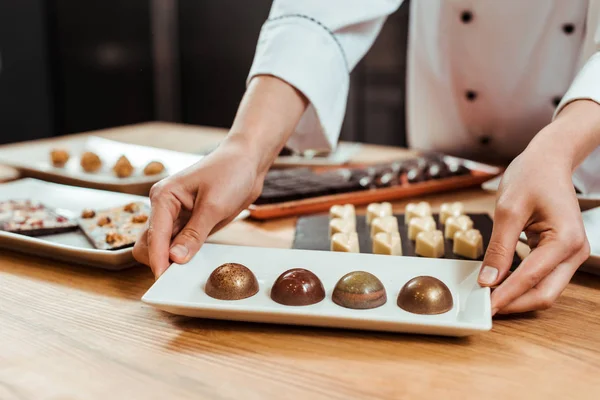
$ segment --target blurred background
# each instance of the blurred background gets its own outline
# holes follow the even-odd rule
[[[0,144],[81,132],[148,121],[168,121],[228,128],[231,124],[243,92],[261,26],[268,16],[272,0],[114,0],[92,1],[70,0],[0,0]],[[409,0],[405,1],[400,10],[390,17],[375,45],[353,73],[347,114],[341,137],[345,140],[405,146],[404,94]]]

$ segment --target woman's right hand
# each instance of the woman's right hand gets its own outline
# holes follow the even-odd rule
[[[196,254],[211,232],[219,229],[228,223],[251,204],[261,193],[265,171],[258,171],[258,163],[249,152],[243,141],[230,136],[219,148],[196,164],[183,171],[165,179],[153,186],[150,195],[152,209],[147,228],[135,245],[133,252],[134,256],[139,262],[149,265],[157,279],[167,269],[171,262],[186,263]]]
[[[260,195],[264,178],[271,164],[293,131],[307,105],[307,100],[293,87],[275,77],[259,76],[252,80],[241,104],[230,133],[215,151],[194,165],[157,183],[150,192],[150,197],[152,209],[148,226],[134,246],[133,254],[138,261],[150,266],[157,279],[172,263],[186,263],[196,254],[211,232],[219,229],[231,221]]]

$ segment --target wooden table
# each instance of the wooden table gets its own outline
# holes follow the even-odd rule
[[[133,399],[371,399],[462,398],[600,399],[600,278],[579,272],[552,310],[524,316],[496,318],[492,332],[460,339],[199,320],[169,315],[141,303],[140,298],[154,281],[150,271],[144,266],[113,273],[3,251],[0,255],[0,400]],[[218,141],[224,132],[219,130],[159,124],[146,124],[100,132],[102,136],[178,150],[199,150]],[[289,247],[293,237],[294,219],[258,223],[243,221],[231,225],[213,237],[211,241],[256,246]],[[425,198],[435,206],[447,200],[463,200],[471,211],[492,211],[494,197],[479,189]],[[366,146],[359,157],[363,162],[378,156],[400,155],[402,151]],[[394,204],[401,211],[404,202]]]

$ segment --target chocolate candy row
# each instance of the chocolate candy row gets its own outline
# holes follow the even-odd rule
[[[405,284],[400,291],[397,300],[397,305],[404,310],[416,314],[439,314],[447,312],[452,309],[454,303],[451,292],[443,282],[436,278],[429,276],[420,276],[412,279]],[[355,271],[346,274],[339,279],[333,291],[332,301],[342,307],[352,309],[371,309],[379,307],[387,302],[387,295],[385,287],[375,275],[364,271]],[[296,268],[285,271],[274,282],[269,295],[273,301],[286,306],[305,306],[319,303],[325,299],[326,291],[320,279],[312,272],[306,269]],[[227,263],[220,266],[213,271],[206,282],[205,291],[208,296],[220,300],[240,300],[254,296],[259,290],[259,284],[253,272],[244,265],[237,263]]]

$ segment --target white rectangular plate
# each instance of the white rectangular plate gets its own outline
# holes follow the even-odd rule
[[[301,250],[275,249],[206,244],[187,265],[173,264],[145,294],[141,300],[162,310],[175,314],[204,318],[370,330],[456,336],[464,336],[491,329],[492,325],[489,288],[482,288],[477,283],[477,276],[481,263],[472,261],[433,259]],[[454,296],[454,308],[442,315],[419,315],[408,313],[397,306],[396,301],[399,291],[405,283],[414,277],[423,275],[436,276],[448,286]],[[332,302],[331,295],[336,282],[346,273],[358,270],[365,270],[377,276],[386,287],[388,302],[379,308],[367,310],[352,310],[341,307]],[[270,287],[280,274],[291,268],[306,268],[315,273],[321,280],[327,292],[326,298],[319,303],[308,306],[295,307],[280,305],[270,299]],[[217,300],[205,294],[204,287],[208,277],[215,268],[227,262],[236,262],[245,265],[254,272],[259,282],[260,288],[257,294],[247,299],[232,301]]]
[[[124,269],[136,264],[132,254],[132,248],[112,251],[95,249],[83,234],[79,231],[33,238],[22,235],[0,231],[0,248],[3,248],[67,262],[114,270]],[[149,202],[148,198],[133,195],[68,186],[45,182],[29,178],[0,185],[0,201],[15,199],[29,199],[40,202],[49,207],[57,209],[60,214],[71,218],[79,216],[84,208],[103,209],[126,204],[133,201],[140,201]],[[248,215],[246,211],[237,218],[243,218]]]
[[[80,186],[138,194],[146,194],[154,183],[168,175],[175,173],[191,165],[200,160],[201,156],[144,146],[123,143],[98,137],[70,137],[60,140],[18,144],[0,148],[0,163],[19,169],[25,174],[31,176],[60,183],[75,184]],[[103,162],[101,170],[95,173],[87,173],[80,167],[80,155],[86,151],[92,151],[99,155]],[[112,167],[121,155],[125,155],[136,169],[131,177],[119,178],[112,172]],[[67,164],[61,168],[54,167],[50,161],[50,152],[57,147],[69,151],[71,157]],[[161,161],[167,169],[163,175],[147,176],[143,175],[143,167],[151,161]]]

